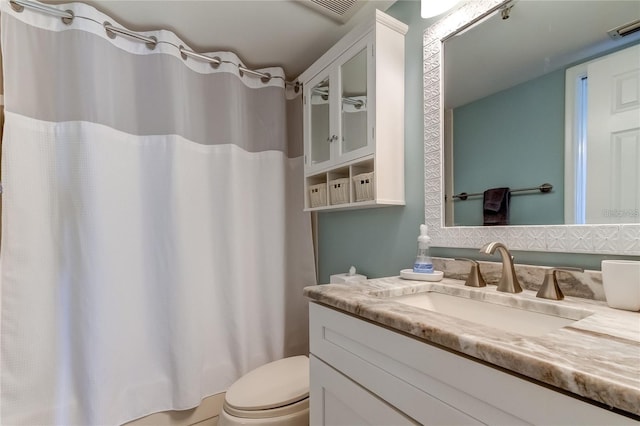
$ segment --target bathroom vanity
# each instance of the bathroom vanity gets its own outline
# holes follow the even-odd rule
[[[498,293],[494,285],[478,289],[465,287],[463,281],[446,278],[437,283],[403,280],[397,276],[348,285],[324,285],[305,288],[305,295],[310,299],[311,425],[334,424],[589,424],[596,425],[637,424],[640,420],[640,313],[610,309],[605,303],[569,297],[561,301],[540,300],[529,289],[519,294]],[[453,303],[441,303],[440,298],[451,299]]]

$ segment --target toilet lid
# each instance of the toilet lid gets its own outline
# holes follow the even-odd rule
[[[275,361],[257,368],[243,376],[230,387],[225,396],[225,401],[228,406],[238,410],[262,410],[280,407],[294,403],[308,397],[309,391],[309,359],[305,356],[296,356]]]

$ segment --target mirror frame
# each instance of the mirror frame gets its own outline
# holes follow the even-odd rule
[[[440,247],[473,248],[477,249],[487,242],[500,241],[512,250],[578,253],[589,253],[615,255],[640,255],[640,224],[565,225],[503,226],[491,226],[445,227],[444,158],[444,136],[443,83],[442,63],[444,41],[459,32],[479,22],[504,6],[510,0],[473,0],[465,3],[426,29],[423,36],[424,138],[424,172],[425,222],[429,228],[429,234],[432,238],[432,246]]]

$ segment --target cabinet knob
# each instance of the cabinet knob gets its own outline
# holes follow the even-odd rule
[[[327,138],[327,141],[331,143],[332,142],[338,139],[339,138],[335,135],[330,136],[332,137]]]

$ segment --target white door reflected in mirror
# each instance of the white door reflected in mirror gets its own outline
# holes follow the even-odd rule
[[[612,223],[631,223],[640,221],[640,123],[640,44],[568,69],[566,73],[566,102],[565,177],[565,224]]]

